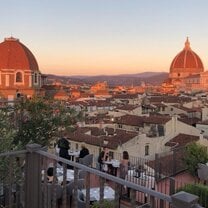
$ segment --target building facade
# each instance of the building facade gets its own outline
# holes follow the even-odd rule
[[[39,69],[38,64],[34,56],[31,51],[16,38],[11,37],[9,38],[5,38],[3,42],[0,45],[0,97],[10,100],[13,100],[18,97],[23,96],[28,97],[32,97],[38,94],[44,94],[41,88],[44,83],[45,76],[41,74]]]
[[[188,92],[194,91],[207,90],[208,88],[208,72],[204,71],[204,66],[202,61],[200,57],[191,49],[189,40],[187,37],[183,50],[178,53],[174,58],[170,66],[169,77],[162,85],[162,91],[165,92],[169,92],[171,93],[183,91]]]

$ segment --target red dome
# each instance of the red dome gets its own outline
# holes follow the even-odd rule
[[[5,38],[4,42],[0,43],[0,70],[3,69],[21,69],[25,70],[39,71],[39,68],[36,60],[34,56],[30,50],[20,42],[19,41],[19,40],[12,37],[10,38]]]
[[[199,73],[204,71],[203,63],[202,62],[200,58],[196,53],[191,50],[190,45],[188,38],[187,38],[184,49],[178,54],[176,56],[173,60],[170,67],[170,72],[175,72],[181,70],[181,73],[183,69],[186,69],[193,73]]]

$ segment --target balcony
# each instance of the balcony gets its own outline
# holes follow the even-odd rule
[[[31,144],[26,146],[26,149],[21,151],[1,153],[0,156],[0,207],[40,208],[54,208],[58,207],[62,208],[69,207],[76,208],[87,207],[85,208],[94,207],[106,208],[105,203],[110,203],[109,207],[121,208],[130,207],[141,207],[164,208],[173,207],[177,208],[198,206],[197,201],[198,197],[184,192],[175,194],[170,196],[129,180],[125,180],[98,170],[92,167],[87,166],[74,161],[64,159],[48,152],[36,144]],[[51,183],[48,183],[46,174],[48,167],[52,167],[55,172],[54,177]],[[70,195],[69,187],[71,182],[68,183],[71,177],[70,173],[72,173],[73,181],[73,190]],[[92,190],[98,191],[92,197]],[[128,200],[126,200],[124,196],[127,192]],[[81,191],[84,198],[79,198]],[[80,181],[84,182],[80,188]],[[72,169],[67,169],[67,166]],[[61,198],[59,196],[61,192]]]

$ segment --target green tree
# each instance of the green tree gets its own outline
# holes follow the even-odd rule
[[[44,146],[48,146],[53,138],[59,136],[60,132],[64,130],[65,131],[72,131],[76,124],[78,116],[74,110],[67,108],[65,104],[59,101],[49,100],[45,100],[42,98],[38,98],[36,97],[30,100],[26,99],[27,100],[21,100],[15,107],[16,123],[17,131],[14,140],[15,144],[22,147],[29,143],[36,143],[40,144]]]
[[[207,163],[208,161],[208,155],[206,147],[196,143],[190,143],[192,144],[188,144],[185,151],[185,155],[184,160],[187,168],[192,175],[196,176],[197,174],[198,163]]]
[[[0,147],[0,152],[5,152],[11,150],[13,148],[12,144],[13,142],[13,138],[15,134],[15,130],[14,130],[12,122],[13,118],[11,106],[6,105],[3,107],[1,107],[0,112]]]
[[[13,150],[13,138],[15,134],[15,130],[14,130],[12,122],[13,118],[12,110],[11,106],[5,105],[6,106],[1,106],[0,111],[0,153],[11,151],[12,148]],[[9,167],[8,169],[9,159],[10,158],[1,156],[0,159],[0,182],[6,178],[8,178],[8,173]]]
[[[104,199],[102,205],[103,208],[111,208],[115,206],[115,201],[111,201],[107,200]],[[91,208],[97,208],[101,207],[99,200],[98,202],[93,203],[93,206],[92,204]]]
[[[177,190],[176,192],[184,191],[189,193],[192,194],[197,195],[199,198],[198,202],[201,206],[206,207],[208,207],[208,187],[207,185],[199,184],[187,184],[182,187],[178,189]]]

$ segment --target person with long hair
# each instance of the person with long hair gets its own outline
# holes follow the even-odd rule
[[[124,179],[125,179],[126,175],[128,174],[129,160],[129,155],[127,151],[123,151],[123,154],[122,159],[120,165],[120,177]]]
[[[121,158],[120,167],[120,178],[124,179],[125,180],[128,173],[128,171],[130,164],[129,159],[129,155],[127,151],[123,151],[122,160]],[[127,194],[126,192],[128,199],[130,196],[130,190],[131,189],[127,188]],[[124,189],[123,188],[125,187],[121,187],[121,194],[122,194]],[[126,191],[126,188],[125,189]]]

